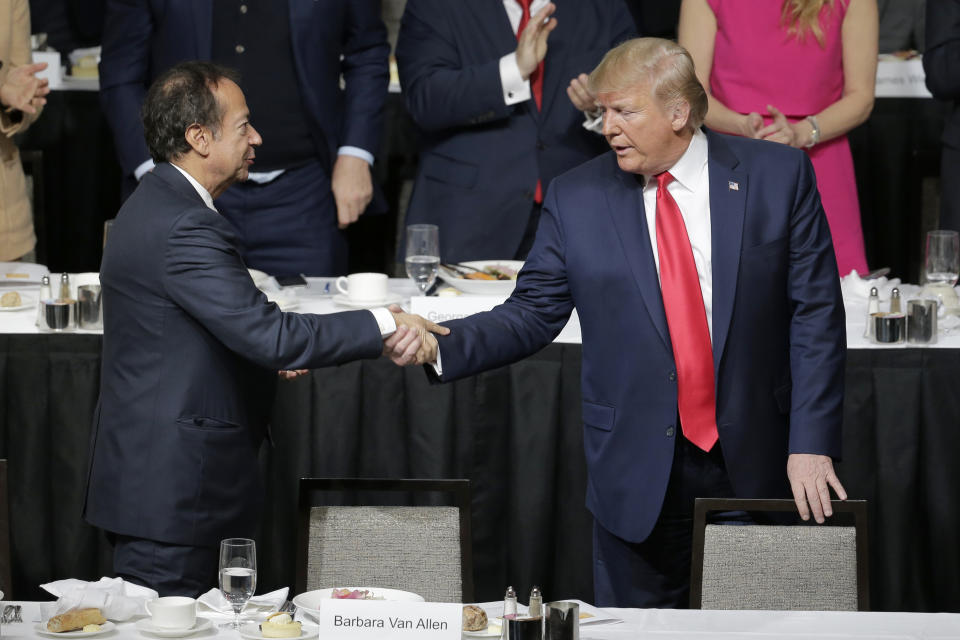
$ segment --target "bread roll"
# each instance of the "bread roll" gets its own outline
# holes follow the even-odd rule
[[[480,631],[486,629],[488,625],[487,613],[480,607],[473,605],[467,605],[463,607],[463,624],[462,622],[463,631]]]
[[[99,608],[86,608],[84,609],[76,609],[68,611],[62,614],[51,617],[47,624],[47,629],[52,632],[64,632],[78,630],[89,624],[103,624],[107,621],[103,616]]]
[[[9,291],[0,296],[0,306],[5,307],[14,307],[21,306],[22,302],[20,294],[16,291]]]

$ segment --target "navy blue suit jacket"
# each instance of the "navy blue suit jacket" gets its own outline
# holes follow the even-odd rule
[[[446,261],[515,257],[531,212],[536,181],[540,179],[544,189],[554,177],[608,149],[601,135],[582,129],[583,114],[574,107],[565,92],[570,80],[581,73],[589,73],[611,47],[636,35],[631,17],[622,0],[555,0],[558,25],[549,37],[544,75],[542,112],[538,112],[533,100],[509,106],[504,103],[498,59],[516,49],[517,41],[501,0],[407,0],[396,52],[406,107],[422,132],[420,165],[407,215],[407,222],[440,224],[441,257]]]
[[[444,381],[515,361],[547,345],[561,330],[574,306],[582,328],[582,413],[588,474],[587,505],[603,527],[627,541],[644,541],[655,524],[664,498],[679,430],[674,360],[645,215],[640,181],[619,169],[614,153],[605,154],[555,179],[548,191],[537,237],[511,298],[493,311],[446,323],[452,333],[439,339]],[[845,353],[845,321],[836,263],[811,164],[804,153],[786,146],[707,132],[713,287],[713,350],[716,375],[717,418],[720,440],[733,489],[741,497],[788,496],[786,462],[788,453],[813,453],[839,457]]]
[[[85,517],[92,525],[120,534],[183,545],[215,545],[222,537],[252,536],[258,523],[262,497],[256,456],[266,432],[277,370],[326,366],[380,355],[382,343],[377,323],[368,311],[323,315],[283,313],[255,287],[239,255],[232,225],[205,205],[193,187],[173,166],[163,163],[147,174],[119,212],[105,250],[100,277],[103,290],[104,332],[100,396],[95,418]]]
[[[383,107],[386,97],[389,46],[378,0],[289,0],[290,21],[294,60],[301,93],[316,141],[324,140],[333,159],[339,146],[357,146],[375,155],[378,151],[383,122]],[[209,60],[211,56],[213,0],[108,0],[100,72],[100,93],[102,106],[112,128],[123,172],[128,175],[149,158],[139,113],[146,90],[156,77],[179,62],[194,59]],[[341,71],[345,82],[345,90],[338,89]],[[258,118],[269,114],[251,114],[255,125]]]

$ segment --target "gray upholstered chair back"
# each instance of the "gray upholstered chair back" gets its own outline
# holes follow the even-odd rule
[[[827,525],[802,524],[769,525],[765,524],[708,524],[708,512],[729,511],[745,511],[756,515],[766,513],[797,514],[793,500],[698,499],[695,506],[694,519],[690,607],[706,609],[826,610],[857,611],[869,610],[869,591],[867,509],[865,501],[832,501],[834,515]],[[843,520],[852,520],[853,526],[847,526]]]
[[[399,589],[416,593],[433,602],[462,602],[460,515],[458,508],[445,506],[383,507],[328,506],[311,508],[310,513],[307,561],[307,590],[326,587],[371,586]]]
[[[705,525],[701,609],[828,610],[857,611],[857,581],[856,533],[854,527],[828,526]]]

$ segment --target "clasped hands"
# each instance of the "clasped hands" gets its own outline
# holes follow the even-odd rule
[[[451,331],[447,328],[436,324],[417,315],[405,313],[398,305],[390,305],[389,309],[393,316],[397,326],[396,331],[384,341],[383,355],[387,356],[396,364],[400,366],[415,364],[419,365],[436,362],[438,351],[438,343],[433,334],[446,335]]]
[[[783,113],[774,106],[767,104],[767,110],[772,119],[771,124],[764,126],[763,116],[757,112],[752,112],[743,116],[741,135],[747,137],[768,140],[799,148],[805,147],[812,137],[812,127],[805,119],[792,124]]]
[[[36,63],[17,66],[10,70],[0,88],[0,102],[3,106],[30,114],[37,114],[37,109],[46,104],[46,97],[50,91],[47,79],[41,79],[34,76],[38,72],[46,69],[48,63]]]

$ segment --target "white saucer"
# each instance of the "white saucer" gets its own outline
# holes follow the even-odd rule
[[[64,632],[53,632],[47,629],[46,622],[42,622],[38,623],[34,626],[34,630],[38,633],[49,636],[56,637],[89,637],[96,636],[108,633],[114,630],[116,626],[113,622],[108,621],[99,626],[102,628],[98,631],[90,632],[85,632],[79,630]]]
[[[379,307],[384,307],[394,303],[399,303],[405,298],[401,295],[392,295],[378,301],[371,301],[359,302],[351,301],[345,294],[337,294],[332,297],[335,304],[355,309],[369,309]]]
[[[13,311],[18,311],[28,309],[36,309],[38,300],[35,294],[20,292],[21,304],[13,307],[4,307],[0,306],[0,312]],[[6,292],[4,290],[0,289],[0,293]]]
[[[191,627],[184,629],[178,629],[174,630],[163,628],[158,628],[153,625],[152,619],[148,618],[143,618],[137,621],[135,627],[142,633],[149,634],[153,636],[173,638],[180,637],[184,637],[207,629],[212,626],[211,620],[207,618],[197,617],[195,624]]]
[[[251,640],[263,640],[264,637],[260,629],[259,623],[246,623],[241,625],[239,632],[242,637]],[[290,640],[297,640],[317,636],[319,632],[319,627],[305,624],[301,624],[301,635]]]

